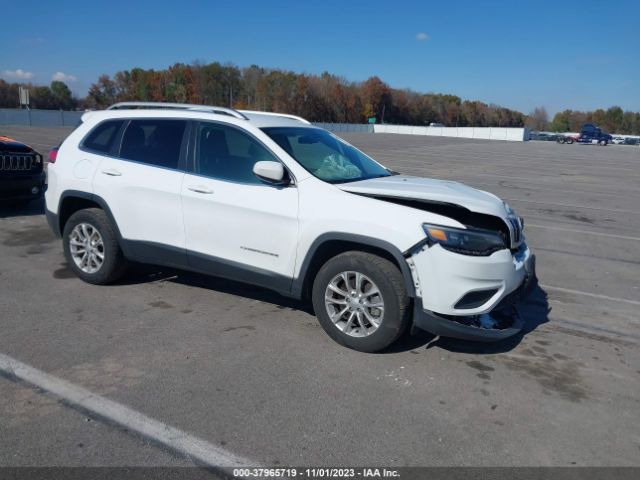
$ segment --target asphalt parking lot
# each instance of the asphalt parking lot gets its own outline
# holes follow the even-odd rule
[[[0,210],[0,352],[261,465],[370,466],[508,466],[565,465],[639,466],[640,458],[640,147],[563,145],[547,142],[511,143],[381,134],[344,134],[346,139],[390,167],[403,173],[457,180],[501,196],[525,218],[527,241],[536,254],[540,286],[522,307],[527,324],[524,334],[497,345],[474,344],[420,335],[406,338],[390,351],[371,356],[337,346],[321,329],[307,306],[269,291],[219,279],[151,267],[134,268],[117,286],[97,287],[78,281],[65,265],[61,244],[49,231],[40,204]],[[190,460],[120,426],[110,424],[26,384],[0,377],[0,466],[69,465],[189,465]],[[69,129],[1,127],[2,132],[32,145],[43,153],[62,139]]]

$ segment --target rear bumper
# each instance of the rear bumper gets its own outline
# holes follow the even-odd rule
[[[45,180],[46,176],[43,171],[39,174],[27,176],[0,176],[0,198],[17,200],[20,199],[33,199],[41,197],[45,190]]]
[[[61,237],[61,233],[59,225],[59,220],[58,215],[45,208],[45,214],[47,221],[48,225],[55,235],[55,236],[59,238]]]

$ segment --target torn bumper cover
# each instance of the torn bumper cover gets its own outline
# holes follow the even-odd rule
[[[454,314],[445,314],[426,309],[422,298],[415,298],[414,305],[414,326],[436,335],[467,340],[490,342],[499,341],[517,334],[521,331],[524,325],[524,320],[518,310],[518,303],[530,293],[536,284],[535,259],[534,255],[527,255],[526,260],[522,262],[522,277],[516,288],[501,297],[499,301],[491,306],[488,310],[480,309],[467,313],[459,310]]]
[[[422,303],[420,299],[416,299],[414,309],[414,325],[435,335],[468,340],[492,342],[501,340],[515,335],[521,331],[524,325],[524,321],[519,312],[516,305],[501,306],[488,313],[466,316],[441,315],[422,309]]]

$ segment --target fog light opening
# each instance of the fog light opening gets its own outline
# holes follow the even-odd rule
[[[35,186],[33,188],[32,186],[31,193],[34,195],[38,194],[40,191],[39,187]]]

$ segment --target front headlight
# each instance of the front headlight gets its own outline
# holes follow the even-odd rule
[[[499,233],[490,231],[462,229],[435,225],[423,224],[423,228],[428,238],[429,245],[438,244],[448,250],[461,254],[479,256],[487,256],[499,250],[507,248],[504,238]]]

